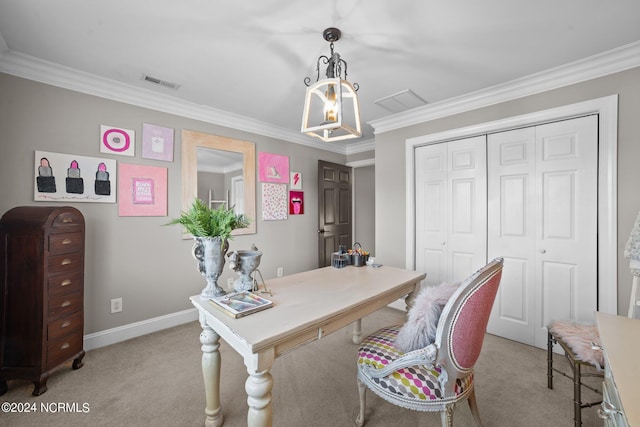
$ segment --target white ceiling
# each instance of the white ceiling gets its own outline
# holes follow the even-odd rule
[[[640,40],[640,0],[444,0],[333,0],[329,1],[257,0],[235,1],[195,0],[0,0],[0,57],[10,55],[42,60],[97,76],[274,125],[288,131],[299,132],[306,75],[315,79],[316,59],[330,51],[321,31],[334,25],[343,32],[334,49],[347,61],[349,81],[358,83],[363,124],[392,114],[373,102],[408,89],[427,102],[432,103],[473,92],[582,59]],[[141,76],[148,75],[181,85],[175,90],[145,82]],[[363,140],[374,138],[371,125],[365,125]]]

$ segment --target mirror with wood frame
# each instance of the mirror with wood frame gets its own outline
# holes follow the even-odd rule
[[[234,230],[231,235],[256,234],[255,165],[256,158],[255,145],[251,142],[186,130],[182,130],[182,210],[186,211],[193,202],[194,198],[198,197],[208,205],[214,207],[222,205],[234,207],[238,213],[244,213],[250,220],[249,227]]]

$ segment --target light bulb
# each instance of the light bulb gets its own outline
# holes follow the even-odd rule
[[[337,102],[337,98],[335,89],[333,85],[329,85],[326,94],[326,99],[323,111],[325,118],[325,122],[337,122],[338,118],[339,106]]]

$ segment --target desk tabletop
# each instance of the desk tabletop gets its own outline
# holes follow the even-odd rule
[[[600,336],[613,378],[629,425],[636,426],[640,425],[640,392],[637,387],[640,382],[640,367],[638,359],[640,352],[640,320],[600,312],[596,312],[596,319]]]
[[[354,321],[413,291],[414,287],[426,276],[422,273],[386,266],[378,268],[349,266],[344,268],[325,267],[266,281],[267,288],[272,291],[272,295],[260,294],[274,302],[274,307],[236,319],[230,317],[211,305],[210,301],[202,301],[198,295],[191,297],[192,303],[220,328],[228,328],[252,354],[280,344],[286,346],[276,352],[280,353],[287,350],[286,343],[294,337],[299,338],[290,346],[320,338],[322,334],[331,332],[332,322],[336,317],[348,321]]]

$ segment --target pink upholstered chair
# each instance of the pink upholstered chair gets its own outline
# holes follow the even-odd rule
[[[453,414],[456,404],[467,399],[476,425],[482,426],[475,398],[474,381],[474,366],[480,354],[490,314],[501,278],[503,262],[502,258],[497,258],[460,284],[443,308],[436,330],[435,341],[423,348],[403,353],[394,346],[396,336],[402,325],[383,328],[364,339],[359,350],[358,365],[358,385],[360,401],[360,410],[355,422],[361,427],[365,422],[365,395],[367,387],[388,402],[406,408],[419,411],[441,412],[442,426],[453,426]]]

